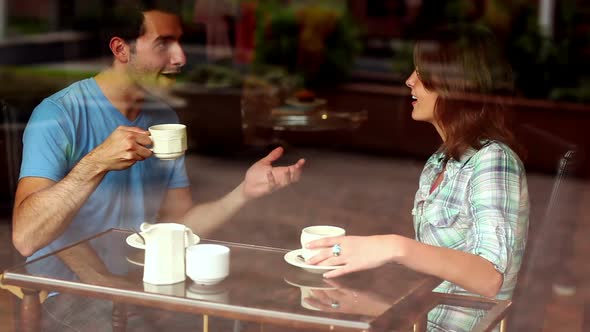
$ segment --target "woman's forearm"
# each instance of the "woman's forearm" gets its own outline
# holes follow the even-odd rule
[[[414,270],[423,273],[436,276],[440,278],[451,282],[471,292],[488,297],[495,297],[500,289],[503,281],[503,276],[494,267],[490,262],[479,256],[464,252],[443,247],[439,247],[428,245],[412,239],[395,235],[392,235],[392,244],[400,249],[393,251],[398,254],[392,260]]]

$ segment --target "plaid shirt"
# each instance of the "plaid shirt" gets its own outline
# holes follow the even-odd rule
[[[517,275],[523,258],[528,228],[529,202],[526,178],[524,168],[517,155],[505,145],[494,141],[489,141],[478,151],[471,149],[465,152],[460,161],[449,159],[441,184],[430,194],[432,185],[444,166],[444,154],[439,151],[429,158],[422,172],[412,211],[417,240],[427,244],[459,250],[480,256],[489,261],[505,277],[497,299],[510,299],[517,280]],[[428,314],[428,331],[470,331],[486,311],[440,305]],[[444,281],[434,290],[445,293],[475,295],[448,281]]]

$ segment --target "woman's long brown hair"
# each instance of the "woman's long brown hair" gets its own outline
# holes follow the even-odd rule
[[[509,109],[506,101],[512,94],[513,83],[511,70],[501,55],[499,48],[490,32],[482,28],[473,26],[446,28],[437,32],[435,41],[422,40],[417,43],[414,52],[414,60],[419,78],[427,90],[436,92],[439,96],[435,105],[434,118],[444,132],[445,138],[442,148],[447,158],[459,160],[465,151],[471,147],[478,150],[482,147],[482,143],[488,140],[497,140],[507,145],[523,158],[522,151],[509,127]]]

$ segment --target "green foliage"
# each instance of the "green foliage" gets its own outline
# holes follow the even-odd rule
[[[407,42],[400,42],[395,49],[395,53],[393,59],[391,68],[393,73],[403,73],[404,75],[408,75],[414,70],[413,49],[413,43]]]
[[[264,85],[268,84],[278,88],[286,93],[294,91],[302,87],[304,78],[296,74],[291,74],[281,66],[266,65],[260,64],[256,64],[250,69],[249,78],[255,78]],[[249,83],[253,83],[251,79],[250,79]]]
[[[97,73],[92,71],[68,70],[38,66],[34,67],[12,66],[4,66],[0,68],[0,81],[5,82],[5,84],[0,85],[0,96],[7,97],[5,98],[25,95],[31,98],[41,96],[45,97],[67,86],[75,81],[92,76]]]
[[[565,0],[556,2],[554,19],[555,35],[551,37],[545,35],[539,28],[538,3],[520,0],[510,1],[490,0],[484,8],[483,16],[477,9],[474,2],[470,0],[448,0],[444,7],[444,22],[463,23],[479,23],[487,26],[499,36],[500,45],[513,69],[516,90],[518,94],[531,98],[545,98],[574,101],[588,101],[587,82],[590,78],[590,64],[583,55],[590,47],[590,36],[577,28],[578,24],[590,16],[587,7],[575,0]]]
[[[475,5],[472,1],[458,0],[450,0],[446,2],[445,10],[444,8],[445,16],[449,22],[464,22],[468,21],[469,17],[469,13],[473,11]]]
[[[186,80],[200,85],[204,87],[213,89],[218,88],[241,88],[245,85],[254,86],[271,86],[277,88],[282,91],[292,91],[302,86],[301,77],[288,73],[283,67],[276,66],[256,64],[250,68],[247,72],[243,72],[230,65],[214,64],[200,64],[190,71],[186,76]]]
[[[255,62],[259,64],[270,64],[279,65],[285,67],[288,71],[293,72],[297,69],[297,60],[296,56],[298,47],[298,37],[299,27],[296,20],[294,11],[290,8],[284,9],[279,7],[271,6],[265,8],[261,6],[257,14],[257,28],[255,34]]]
[[[188,73],[187,78],[190,81],[199,84],[208,88],[236,88],[241,87],[243,83],[242,76],[239,72],[230,67],[220,65],[204,64],[196,66],[196,67]]]
[[[571,99],[584,77],[590,74],[585,60],[582,56],[582,48],[589,45],[590,39],[586,36],[576,35],[575,24],[579,19],[575,1],[562,1],[556,13],[555,22],[557,33],[553,38],[546,37],[539,29],[536,8],[531,6],[525,9],[515,21],[521,25],[515,25],[512,30],[512,38],[508,42],[507,54],[514,69],[517,88],[521,94],[528,97],[541,98]]]
[[[344,10],[335,6],[317,4],[311,5],[301,5],[284,7],[279,5],[276,1],[268,1],[259,7],[257,14],[258,21],[255,36],[255,63],[260,64],[268,64],[281,66],[291,73],[303,75],[305,85],[311,87],[323,84],[329,84],[345,78],[353,67],[357,56],[361,48],[358,28]]]
[[[579,86],[575,87],[567,88],[556,88],[551,91],[549,98],[555,100],[571,101],[580,102],[590,102],[590,80],[586,79],[581,82]]]
[[[35,34],[49,32],[49,23],[45,20],[37,18],[25,17],[16,17],[8,17],[7,28],[7,33],[10,35],[22,35]]]

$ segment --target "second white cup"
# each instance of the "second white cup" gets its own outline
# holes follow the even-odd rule
[[[177,159],[183,155],[187,149],[187,135],[186,126],[182,124],[162,124],[158,125],[155,125],[148,128],[153,143],[152,150],[155,156],[160,159],[169,160]]]
[[[215,244],[197,244],[186,249],[186,273],[196,284],[203,285],[213,285],[218,283],[225,279],[229,274],[230,256],[230,249],[226,246]]]
[[[314,250],[306,249],[305,247],[307,243],[321,238],[327,237],[331,237],[344,236],[346,231],[342,228],[333,226],[320,225],[322,226],[311,226],[307,227],[302,230],[300,240],[302,248],[302,254],[301,254],[306,261],[317,254],[320,251],[316,249]]]

